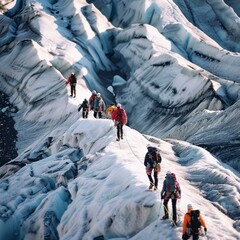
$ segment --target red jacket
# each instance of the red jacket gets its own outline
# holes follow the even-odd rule
[[[91,110],[95,109],[94,108],[94,99],[96,98],[97,94],[92,94],[89,100],[89,105]]]
[[[71,74],[68,78],[67,82],[65,83],[68,84],[70,83],[70,85],[76,85],[77,80],[75,75]]]
[[[125,124],[127,123],[127,116],[125,110],[122,108],[117,107],[117,109],[116,107],[112,114],[112,120]]]

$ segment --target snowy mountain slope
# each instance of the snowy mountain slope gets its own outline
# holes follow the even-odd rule
[[[1,80],[2,90],[11,96],[11,102],[21,110],[19,122],[22,118],[24,122],[29,121],[27,125],[22,128],[23,123],[15,125],[19,133],[20,145],[17,146],[20,152],[36,137],[27,135],[22,138],[21,132],[26,133],[26,128],[36,127],[41,128],[50,129],[59,122],[65,121],[69,113],[70,109],[68,103],[67,93],[64,80],[71,71],[75,70],[78,74],[79,88],[80,93],[82,86],[86,88],[85,82],[82,80],[83,74],[87,84],[99,91],[103,92],[106,99],[112,99],[111,94],[106,90],[96,74],[94,68],[101,68],[100,61],[105,65],[104,69],[110,67],[105,58],[101,59],[103,55],[101,47],[95,47],[81,39],[82,45],[76,45],[75,41],[68,41],[67,38],[73,38],[71,31],[66,31],[67,23],[61,21],[59,26],[55,23],[54,18],[47,13],[43,11],[43,5],[36,3],[31,5],[27,4],[22,11],[17,13],[17,31],[16,28],[16,22],[12,21],[12,24],[2,29],[4,36],[8,36],[6,42],[2,48],[2,54],[5,64],[1,65]],[[47,119],[41,120],[41,116],[46,116],[46,112],[51,112],[52,119]],[[2,14],[2,26],[5,26],[7,17]],[[15,31],[14,36],[10,34],[13,24]],[[62,112],[55,107],[60,104]],[[4,53],[10,47],[7,57]],[[38,117],[32,120],[31,114]],[[100,54],[94,54],[94,50],[100,52]],[[100,41],[96,38],[95,43]],[[47,24],[51,29],[45,27]],[[22,108],[24,104],[27,108]],[[29,26],[25,25],[27,21]],[[29,40],[33,38],[35,41]],[[92,62],[96,62],[95,66]],[[63,37],[62,33],[66,34]]]
[[[189,22],[188,21],[174,2],[170,1],[151,1],[139,0],[131,1],[130,5],[126,0],[120,1],[111,1],[111,6],[109,15],[109,19],[115,26],[119,26],[125,28],[134,23],[148,24],[153,26],[168,39],[187,55],[187,59],[214,74],[220,77],[234,80],[239,82],[239,78],[238,73],[234,74],[235,70],[239,64],[239,55],[235,56],[235,54],[225,50],[216,43],[216,39],[212,39]],[[194,1],[196,5],[200,5],[205,12],[205,15],[213,16],[218,19],[220,18],[221,28],[218,32],[212,28],[212,24],[217,27],[217,25],[209,21],[207,26],[204,30],[213,32],[226,37],[223,37],[231,46],[232,51],[239,52],[239,23],[240,25],[239,17],[225,4],[221,1]],[[199,21],[196,20],[196,24],[198,28]],[[210,7],[211,11],[207,15],[207,12]],[[228,39],[230,34],[233,39]],[[234,68],[229,73],[229,68]],[[89,1],[95,3],[97,7],[99,5],[93,1]],[[136,5],[139,6],[136,12]],[[109,7],[109,2],[105,4]],[[105,5],[100,6],[105,9]],[[224,70],[227,66],[228,70]]]
[[[149,34],[151,27],[140,25],[142,26],[135,26],[119,33],[116,38],[117,42],[115,50],[116,58],[120,59],[119,64],[121,68],[126,70],[131,77],[120,83],[119,78],[115,78],[113,84],[117,100],[123,103],[129,114],[129,119],[130,125],[140,131],[151,135],[169,137],[187,140],[198,145],[203,145],[209,149],[216,148],[213,152],[217,154],[224,161],[231,162],[232,166],[239,170],[239,166],[238,161],[227,159],[226,155],[234,149],[238,149],[239,144],[238,139],[238,115],[238,94],[233,92],[239,92],[239,84],[224,80],[213,76],[207,72],[201,70],[195,65],[183,59],[177,54],[170,53],[170,43],[162,41],[162,48],[157,37],[151,39]],[[225,137],[216,138],[218,133]],[[226,96],[233,96],[232,101]],[[141,102],[141,107],[137,107],[139,102]],[[150,54],[149,48],[153,52]],[[137,98],[137,102],[132,100]],[[131,39],[127,42],[125,39]],[[128,72],[130,68],[132,72]],[[152,42],[154,43],[151,49]],[[145,45],[143,49],[143,42]],[[122,60],[124,56],[125,61]],[[231,107],[225,108],[230,105]]]
[[[158,219],[163,215],[159,192],[151,193],[144,192],[148,184],[147,178],[143,164],[148,139],[158,147],[163,158],[159,184],[162,184],[166,171],[170,169],[176,172],[182,188],[182,200],[178,204],[178,215],[182,219],[186,206],[190,199],[195,208],[200,208],[208,225],[209,232],[208,234],[211,239],[237,239],[238,234],[231,224],[235,222],[228,217],[237,218],[239,214],[238,196],[239,192],[239,174],[234,174],[204,150],[186,143],[171,140],[167,142],[149,137],[145,138],[137,132],[125,126],[125,139],[119,143],[114,141],[116,132],[111,121],[107,120],[96,120],[91,118],[87,120],[79,120],[62,134],[55,131],[51,134],[53,140],[45,150],[51,155],[39,161],[27,164],[14,174],[2,178],[0,186],[1,196],[1,239],[44,239],[50,237],[54,239],[96,239],[101,236],[105,239],[145,239],[151,231],[151,239],[159,239],[160,234],[164,239],[179,239],[181,235],[181,226],[174,230],[166,223]],[[82,152],[82,159],[74,158],[72,153],[77,151]],[[231,191],[235,197],[229,198]],[[215,190],[211,189],[213,183]],[[37,147],[41,148],[41,142]]]
[[[238,118],[239,92],[239,54],[228,49],[238,49],[238,21],[232,23],[233,28],[225,29],[217,34],[205,35],[210,27],[199,30],[200,22],[190,23],[173,1],[99,1],[105,16],[93,5],[81,0],[68,1],[48,0],[23,0],[19,1],[1,1],[4,5],[4,14],[0,14],[0,90],[9,95],[11,103],[18,108],[18,112],[11,114],[16,122],[18,157],[0,168],[0,239],[137,239],[180,239],[183,215],[186,211],[186,205],[190,202],[203,213],[208,227],[208,239],[239,239],[239,128]],[[148,183],[143,162],[148,141],[156,143],[163,157],[160,188],[167,170],[175,171],[182,187],[182,201],[178,202],[179,226],[175,229],[159,219],[163,214],[159,192],[145,193]],[[95,120],[91,112],[88,120],[79,119],[81,114],[76,111],[83,98],[89,98],[93,88],[101,93],[106,103],[121,101],[128,114],[130,127],[137,129],[140,133],[128,127],[124,129],[124,140],[119,143],[115,142],[116,131],[111,120]],[[78,76],[77,98],[68,98],[69,86],[65,86],[65,80],[73,70]],[[237,19],[233,11],[223,12],[229,22],[224,23],[226,27]],[[163,138],[168,137],[185,140],[189,143],[171,139],[160,140],[151,136],[143,137],[142,132]],[[207,151],[195,146],[190,143],[204,147],[236,170],[216,159]],[[224,34],[236,30],[224,46],[222,41],[229,38]],[[208,1],[212,7],[223,3],[219,1]]]
[[[234,96],[231,85],[234,84],[234,91],[239,91],[238,84],[221,79],[205,71],[202,71],[197,67],[181,59],[179,61],[184,67],[191,68],[190,74],[184,69],[182,73],[183,77],[178,71],[172,68],[173,62],[171,58],[174,54],[170,51],[170,60],[165,56],[166,52],[166,48],[173,51],[179,46],[179,36],[173,31],[169,32],[168,39],[176,38],[172,45],[158,37],[156,32],[146,25],[136,25],[122,31],[116,36],[114,52],[116,60],[119,60],[119,65],[123,72],[127,74],[127,85],[123,80],[121,85],[118,77],[114,83],[118,101],[126,103],[125,107],[130,113],[130,122],[133,127],[148,134],[153,134],[157,136],[166,136],[181,139],[186,139],[184,135],[192,136],[202,128],[207,139],[209,133],[206,131],[206,125],[209,129],[209,121],[199,121],[195,124],[192,124],[192,117],[199,114],[207,119],[213,117],[206,111],[202,114],[202,109],[215,110],[223,110],[222,104],[234,104],[230,101],[229,96]],[[221,66],[221,62],[229,54],[239,62],[239,56],[234,53],[226,53],[210,41],[200,41],[196,44],[197,38],[201,37],[202,33],[196,32],[189,32],[190,38],[181,32],[180,37],[185,37],[185,45],[190,49],[194,49],[197,57],[202,58],[200,66],[203,67],[202,63],[208,65],[208,69],[212,67],[211,72],[218,72],[222,71],[229,72]],[[209,94],[212,94],[216,102],[211,102],[208,95],[197,95],[192,89],[194,76],[209,80]],[[182,103],[181,94],[185,97],[187,97],[185,106],[181,105],[179,110],[170,100],[176,98],[177,104]],[[186,85],[180,81],[185,77],[190,79],[188,86],[191,93],[186,92]],[[151,56],[155,57],[159,53],[159,61],[154,63],[149,67]],[[173,77],[173,87],[166,81],[166,87],[164,87],[163,79],[169,79]],[[239,75],[236,71],[240,63],[232,64],[235,77]],[[138,107],[134,103],[132,99],[137,99],[137,104],[139,101],[144,102],[144,106]],[[221,61],[216,61],[220,64],[217,68],[215,59],[217,53],[221,59]],[[184,134],[179,135],[179,128],[184,128]],[[194,84],[195,91],[201,93],[200,89]],[[155,33],[154,38],[150,38],[149,32]],[[209,54],[211,52],[216,52],[211,56],[216,55],[213,59]],[[192,61],[188,54],[182,54]],[[146,103],[142,98],[147,95]],[[201,54],[207,50],[208,55]],[[233,166],[239,169],[238,163]],[[203,136],[201,142],[206,142]],[[208,44],[208,46],[201,46],[201,44]],[[130,44],[125,40],[130,39]],[[167,91],[166,100],[163,100],[165,96]],[[141,117],[136,120],[136,115]],[[139,67],[139,73],[135,70]],[[237,125],[234,129],[240,129]],[[226,146],[223,142],[220,146]],[[227,64],[232,61],[226,60]],[[222,103],[217,99],[221,98]],[[219,148],[215,151],[222,151]],[[131,82],[136,80],[136,84]],[[146,82],[151,83],[151,87]],[[238,101],[238,96],[234,101]],[[157,130],[156,125],[160,127]],[[143,68],[147,65],[146,70]],[[163,30],[164,37],[166,35]],[[161,97],[156,96],[157,93]],[[192,100],[196,97],[196,101]],[[144,121],[144,126],[141,122]],[[175,51],[179,53],[182,51]],[[227,118],[227,111],[225,116]],[[200,51],[195,48],[201,49]]]
[[[168,12],[172,7],[169,2],[161,5],[161,9],[166,12],[158,26],[162,25],[162,34],[158,32],[159,28],[137,24],[125,29],[115,28],[93,5],[89,5],[83,1],[73,1],[69,4],[65,3],[42,1],[36,2],[24,1],[19,3],[2,17],[2,27],[7,21],[9,26],[2,29],[4,40],[2,48],[2,58],[7,63],[1,67],[1,81],[4,92],[12,96],[11,101],[21,110],[17,122],[30,120],[28,124],[15,124],[19,134],[18,148],[20,153],[40,134],[41,130],[34,135],[25,135],[26,128],[33,129],[37,124],[39,129],[44,129],[48,131],[59,122],[63,122],[74,108],[69,109],[64,81],[73,69],[77,72],[80,93],[82,87],[96,90],[102,93],[107,104],[114,101],[114,97],[108,89],[113,85],[117,101],[122,101],[130,116],[130,125],[140,131],[157,136],[167,136],[185,140],[186,136],[192,136],[201,129],[209,128],[209,122],[199,122],[192,124],[192,116],[200,115],[208,118],[212,116],[206,111],[202,114],[202,110],[222,110],[238,100],[239,85],[231,81],[227,81],[212,74],[202,69],[202,64],[207,65],[211,72],[217,72],[221,77],[221,70],[230,79],[237,80],[239,75],[237,70],[240,63],[238,54],[229,52],[221,48],[213,41],[191,25],[178,9],[174,8],[175,15],[169,15]],[[165,28],[178,24],[181,20],[187,26],[191,26],[187,34],[185,28],[179,32],[173,31],[163,32]],[[147,99],[146,105],[147,109],[142,114],[142,106],[134,105],[147,93]],[[53,113],[51,120],[40,120],[44,113],[49,111]],[[38,122],[31,123],[31,110],[35,116],[38,111]],[[117,77],[120,76],[128,82],[127,88],[117,82],[122,78]],[[61,108],[65,109],[60,116],[56,106],[61,101]],[[37,55],[39,57],[29,61],[25,61],[26,51],[30,55],[26,59],[31,59]],[[38,94],[30,90],[31,86],[35,89],[42,88]],[[184,134],[179,134],[182,128],[190,130]],[[194,57],[185,49],[194,49]],[[44,81],[49,78],[53,80],[49,86]],[[38,75],[41,80],[37,82],[32,80]],[[147,15],[152,8],[146,5]],[[200,67],[191,63],[189,60],[199,63]],[[220,62],[212,60],[218,55]],[[26,109],[22,107],[22,101],[27,105]],[[134,5],[134,1],[127,8],[131,9]],[[238,124],[233,131],[238,132]],[[125,7],[121,14],[127,13]],[[5,52],[10,48],[7,58]],[[169,41],[177,37],[181,37],[177,40]],[[138,79],[136,83],[131,83],[134,79]],[[21,11],[16,7],[21,4]],[[158,4],[153,9],[160,9]],[[198,58],[199,62],[194,61],[193,58]],[[11,71],[8,71],[6,66],[10,67]],[[139,93],[134,93],[136,87]],[[165,82],[161,79],[170,79]],[[13,92],[11,86],[15,86]],[[41,74],[43,68],[45,73]],[[116,20],[112,19],[115,25]],[[181,43],[185,47],[180,47]],[[158,13],[154,12],[153,16]],[[124,18],[126,22],[128,18]]]
[[[209,37],[213,39],[217,42],[225,49],[235,52],[239,52],[239,47],[237,43],[240,39],[239,31],[237,31],[240,23],[237,14],[240,8],[240,5],[238,1],[233,2],[233,9],[229,3],[231,1],[191,1],[173,0],[181,10],[186,18],[194,25],[206,33]],[[229,4],[229,6],[225,4]]]

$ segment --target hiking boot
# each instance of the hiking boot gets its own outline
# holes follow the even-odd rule
[[[118,139],[117,137],[116,141],[120,141],[119,137]]]
[[[150,183],[149,189],[151,189],[149,190],[153,189],[154,185],[153,183]]]
[[[121,136],[121,139],[123,139],[123,136]]]
[[[168,215],[164,215],[162,218],[162,220],[165,220],[169,218],[169,216]]]
[[[156,191],[158,189],[157,186],[154,186],[154,191]]]

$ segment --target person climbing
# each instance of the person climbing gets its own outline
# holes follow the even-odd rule
[[[163,216],[162,220],[168,219],[169,218],[168,203],[168,202],[171,198],[172,202],[172,221],[176,226],[177,218],[177,209],[176,211],[177,199],[181,199],[181,189],[179,184],[176,178],[176,176],[175,174],[168,171],[166,174],[166,175],[165,179],[163,183],[163,187],[161,193],[161,199],[164,199],[164,203],[163,201],[165,215]]]
[[[182,239],[185,240],[189,239],[192,235],[192,239],[194,240],[198,240],[201,230],[201,226],[203,226],[205,234],[205,236],[207,232],[207,228],[204,220],[202,216],[201,215],[199,210],[193,210],[193,208],[191,204],[188,204],[187,207],[188,211],[187,212],[184,216],[184,219],[182,229]]]
[[[95,90],[93,90],[92,93],[91,97],[89,98],[89,102],[90,110],[93,110],[94,108],[94,99],[96,98],[97,94]]]
[[[77,80],[76,76],[74,72],[72,72],[70,76],[69,76],[67,81],[66,84],[69,84],[70,82],[71,94],[70,96],[73,97],[73,95],[75,99],[76,95],[76,86]]]
[[[94,113],[94,117],[97,118],[98,115],[98,118],[102,118],[102,111],[106,110],[105,109],[105,104],[102,98],[100,93],[97,93],[97,95],[94,99],[93,106]]]
[[[152,189],[157,190],[158,186],[158,176],[160,172],[161,169],[160,164],[162,159],[159,152],[156,147],[152,146],[149,143],[147,146],[147,150],[148,150],[145,156],[144,164],[146,168],[146,172],[149,179],[150,183],[149,189]],[[152,171],[153,169],[154,177],[154,182],[152,176]]]
[[[120,138],[123,139],[123,124],[124,126],[127,122],[127,116],[126,111],[125,111],[120,103],[118,103],[117,106],[117,108],[115,108],[112,114],[112,120],[116,123],[114,124],[117,128],[117,139],[115,140],[120,141]]]
[[[89,108],[89,104],[86,98],[85,98],[81,105],[79,106],[78,111],[79,113],[82,108],[82,117],[87,119],[88,117]]]
[[[112,119],[112,114],[115,108],[116,108],[115,104],[111,103],[113,104],[110,104],[106,111],[106,118],[109,119],[107,118]]]

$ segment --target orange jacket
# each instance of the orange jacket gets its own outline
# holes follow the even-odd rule
[[[189,209],[187,214],[185,214],[182,228],[182,234],[185,234],[186,232],[187,227],[190,225],[190,221],[191,217],[190,219],[190,214],[193,209]],[[199,220],[201,224],[205,229],[206,227],[206,226],[205,222],[202,217],[200,213],[199,218]]]
[[[110,118],[112,114],[116,107],[115,105],[111,105],[111,106],[107,108],[106,113],[106,117],[107,119],[110,113],[111,115],[110,114]]]

